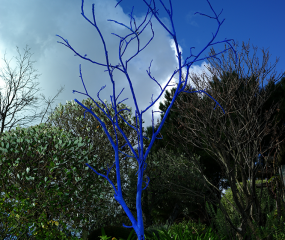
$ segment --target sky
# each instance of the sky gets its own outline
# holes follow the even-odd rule
[[[68,101],[76,100],[81,101],[89,96],[73,92],[73,90],[86,93],[79,74],[79,65],[88,94],[95,100],[99,100],[96,93],[105,85],[107,86],[100,92],[101,100],[111,104],[110,95],[113,95],[113,86],[106,66],[99,65],[83,59],[78,56],[70,49],[57,41],[65,43],[62,39],[67,39],[72,48],[83,57],[85,55],[94,62],[106,65],[106,57],[101,37],[96,28],[81,15],[81,0],[66,1],[62,0],[25,0],[21,1],[13,0],[0,0],[0,68],[5,72],[6,66],[3,59],[6,51],[5,58],[8,62],[11,70],[19,74],[19,64],[15,58],[19,58],[16,46],[18,46],[22,57],[27,44],[31,56],[30,61],[37,61],[31,65],[37,72],[32,75],[41,74],[34,82],[41,83],[36,87],[41,89],[35,96],[42,94],[48,99],[52,99],[63,85],[64,90],[56,99],[52,106],[52,110],[60,103],[64,105]],[[210,3],[221,22],[225,19],[212,43],[220,42],[226,39],[233,39],[238,45],[238,52],[242,51],[242,41],[247,44],[250,39],[250,58],[253,59],[254,47],[258,47],[256,54],[259,60],[259,67],[262,67],[263,57],[262,49],[269,50],[268,68],[280,57],[275,69],[277,76],[285,71],[285,50],[284,41],[285,33],[282,29],[285,23],[283,16],[285,2],[281,0],[269,1],[241,1],[211,0]],[[136,56],[129,61],[127,71],[130,77],[139,112],[143,111],[150,105],[152,94],[154,102],[161,92],[160,86],[147,75],[152,60],[150,71],[153,78],[164,88],[175,70],[179,68],[174,40],[167,30],[153,16],[151,20],[154,33],[154,39]],[[197,60],[208,57],[212,46],[217,54],[225,49],[225,43],[218,43],[204,49],[216,33],[219,25],[216,19],[194,13],[199,12],[215,18],[214,13],[206,0],[200,1],[192,1],[179,0],[172,1],[173,23],[179,48],[182,54],[182,65],[190,53],[191,46],[193,55],[197,55],[203,51]],[[91,3],[95,3],[95,16],[97,25],[104,39],[108,53],[109,64],[116,65],[120,64],[119,51],[120,36],[124,37],[131,33],[130,28],[135,29],[134,21],[130,27],[130,15],[133,7],[133,14],[137,27],[143,22],[148,8],[143,0],[124,0],[115,8],[118,0],[84,0],[84,15],[93,22]],[[135,104],[126,75],[116,68],[113,73],[116,96],[125,88],[118,99],[119,102],[127,98],[123,103],[132,108],[132,116],[135,116]],[[165,10],[160,1],[155,1],[161,22],[173,33],[170,17]],[[164,92],[156,103],[143,114],[144,128],[151,125],[152,110],[159,111],[159,103],[164,101]],[[190,69],[190,73],[212,75],[205,66],[210,63],[205,60],[194,62]],[[137,53],[138,44],[135,38],[128,46],[122,58],[125,68],[127,60]],[[139,36],[140,42],[140,49],[144,47],[152,37],[152,32],[149,24]],[[178,72],[172,79],[166,90],[170,91],[179,77]],[[33,114],[30,107],[20,112],[20,116],[29,116]],[[2,96],[6,93],[4,80],[0,78],[0,85]],[[154,115],[154,125],[161,116],[157,111]],[[150,13],[145,23],[139,28],[140,32],[151,17]],[[37,114],[47,108],[43,101],[42,109],[38,109]],[[166,8],[170,9],[169,1],[163,1]],[[40,123],[40,119],[29,124],[33,126]],[[188,79],[192,87],[196,87],[189,77]],[[245,73],[249,69],[244,61]],[[107,19],[114,20],[125,25],[121,25]],[[122,53],[126,45],[125,42],[122,46]],[[186,67],[181,71],[186,75]],[[132,35],[126,39],[131,40]],[[191,56],[190,61],[195,59]],[[234,42],[230,41],[232,47]],[[201,98],[206,94],[202,93]],[[27,59],[24,64],[27,65]]]

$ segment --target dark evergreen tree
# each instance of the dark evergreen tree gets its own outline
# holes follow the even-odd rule
[[[206,220],[208,216],[204,217],[206,214],[204,206],[197,200],[199,204],[195,206],[185,202],[181,197],[180,199],[175,195],[171,194],[171,192],[164,189],[154,189],[153,182],[143,192],[143,209],[149,209],[145,211],[145,215],[150,214],[147,218],[149,220],[146,226],[152,225],[159,220],[165,223],[171,214],[175,213],[179,206],[180,211],[188,205],[188,209],[197,210],[188,215],[188,216],[197,220],[198,218]],[[148,156],[148,159],[155,159],[153,158],[161,149],[167,149],[175,154],[175,156],[179,156],[182,154],[188,155],[183,150],[182,146],[178,144],[174,146],[168,143],[173,142],[173,138],[168,133],[173,125],[179,126],[180,121],[185,121],[177,112],[170,111],[169,116],[166,120],[158,136],[161,138],[156,140],[153,145]],[[220,189],[229,187],[228,182],[223,173],[223,171],[220,167],[207,152],[194,146],[189,146],[190,152],[201,156],[200,162],[205,168],[204,173],[211,182]],[[252,76],[247,79],[246,87],[242,80],[239,88],[233,93],[238,96],[241,94],[246,94],[252,88],[257,86],[257,76]],[[229,72],[223,72],[223,76],[220,81],[215,75],[210,83],[211,88],[205,92],[212,96],[213,89],[219,87],[219,92],[226,91],[222,86],[225,79],[229,79]],[[172,88],[170,92],[166,90],[164,104],[160,103],[159,109],[164,112],[161,115],[161,120],[173,97],[176,88]],[[185,101],[185,96],[180,93],[172,109],[177,109],[181,100]],[[150,139],[153,133],[152,126],[148,126],[146,130],[144,136]],[[196,89],[187,90],[187,86],[184,90],[194,92],[190,94],[191,99],[197,99],[200,93],[196,92]],[[150,166],[149,165],[150,161],[148,161],[148,167],[149,171],[144,172],[150,178],[156,169]],[[129,191],[136,191],[136,178],[134,177],[131,183],[134,189]],[[200,101],[214,101],[205,95]],[[272,100],[268,99],[265,106],[272,106]],[[150,141],[144,138],[144,144],[147,148],[150,142]],[[161,177],[161,171],[160,174],[156,174],[152,180]],[[156,132],[160,121],[157,120],[157,125],[153,127]],[[239,77],[233,70],[232,77]],[[272,81],[265,88],[272,87]],[[210,194],[206,189],[202,194]],[[265,89],[259,88],[259,94]],[[177,177],[177,175],[174,176],[175,172],[173,172],[173,178]],[[134,196],[135,194],[131,192],[130,196]],[[261,109],[266,112],[266,107]],[[280,85],[278,89],[281,94]],[[230,113],[234,116],[237,113]],[[203,217],[201,217],[201,212],[203,213]],[[183,179],[182,173],[180,178]],[[223,140],[226,136],[222,136]],[[224,178],[224,182],[220,180]],[[156,158],[160,163],[159,158]],[[254,96],[257,98],[258,94]],[[178,171],[178,178],[180,177]],[[216,195],[220,194],[218,191]],[[235,116],[233,119],[236,120]],[[227,123],[229,125],[228,120]]]
[[[206,151],[200,149],[193,146],[188,146],[192,153],[195,153],[201,156],[201,163],[206,167],[205,174],[211,181],[213,183],[220,188],[228,188],[228,181],[224,178],[224,182],[220,181],[224,177],[222,171],[219,166]],[[179,126],[179,122],[182,118],[175,112],[171,111],[168,118],[160,132],[160,136],[162,135],[164,139],[160,139],[155,142],[150,152],[150,154],[158,151],[158,149],[165,147],[172,150],[178,154],[183,153],[183,148],[178,144],[174,147],[168,143],[174,141],[169,135],[165,129],[170,129],[174,125]],[[236,95],[239,96],[239,94],[246,94],[247,92],[251,92],[251,89],[257,86],[258,81],[257,76],[252,76],[247,78],[246,85],[242,80],[239,88],[235,92]],[[211,89],[219,87],[219,91],[222,92],[226,90],[222,87],[224,81],[229,79],[229,72],[223,72],[222,79],[218,80],[217,76],[214,76],[212,82],[210,82]],[[282,94],[282,86],[280,83],[278,86],[279,97],[277,94],[271,94],[271,98],[268,99],[261,110],[261,111],[265,111],[273,104],[273,100],[277,97],[279,98],[276,100],[284,99],[284,94]],[[160,103],[159,109],[164,112],[165,112],[169,105],[174,95],[176,88],[173,88],[170,93],[166,91],[164,104]],[[146,132],[146,136],[151,139],[152,133],[152,126],[148,126]],[[181,94],[176,101],[176,105],[171,109],[177,109],[177,106],[179,106],[179,99],[183,98],[183,94]],[[270,81],[266,88],[273,89],[274,83]],[[265,90],[259,87],[258,94],[254,95],[256,99],[261,92]],[[197,99],[199,93],[191,93],[190,96]],[[214,101],[206,96],[201,99],[204,101]],[[232,73],[232,77],[238,77],[234,70]],[[212,96],[212,90],[206,92]],[[161,114],[161,120],[165,114],[164,113]],[[268,142],[270,141],[270,136],[267,136]],[[240,174],[239,176],[239,181],[242,181]],[[235,117],[236,113],[230,113]],[[158,124],[154,129],[156,132]],[[194,88],[190,91],[197,91]],[[222,136],[222,139],[225,139],[225,136]],[[228,126],[230,121],[227,121]],[[257,164],[258,159],[257,157],[256,162]],[[233,119],[238,119],[234,117]],[[252,103],[254,104],[254,100]]]
[[[285,123],[285,78],[284,76],[278,84],[270,83],[267,85],[267,89],[269,86],[272,92],[272,93],[269,98],[264,105],[264,107],[263,111],[266,112],[268,111],[271,105],[271,104],[280,102],[280,104],[275,113],[272,117],[272,119],[275,118],[275,122],[278,122],[278,127],[281,128]],[[265,167],[265,161],[264,156],[266,157],[270,152],[270,156],[274,155],[271,153],[278,150],[278,148],[274,148],[270,150],[272,151],[268,151],[263,154],[260,159],[260,163],[262,167]],[[265,137],[264,142],[268,146],[273,135],[269,135]],[[285,143],[285,134],[284,132],[279,140],[283,140],[283,138]],[[280,165],[285,164],[285,161],[281,161],[283,162],[279,162]],[[279,150],[282,147],[280,146]]]
[[[150,158],[161,149],[167,149],[173,152],[177,157],[183,154],[187,155],[189,153],[185,153],[182,146],[178,144],[175,147],[169,144],[169,142],[173,142],[173,138],[168,134],[169,129],[174,125],[179,126],[179,121],[181,121],[181,116],[171,110],[160,132],[159,137],[163,139],[157,139],[154,143],[147,158]],[[224,177],[219,165],[215,162],[209,154],[203,150],[189,145],[190,152],[199,156],[201,156],[200,160],[202,167],[205,167],[204,173],[210,181],[212,183],[221,190],[223,188],[227,187],[226,183],[220,180]],[[175,208],[177,202],[170,199],[165,199],[165,201],[161,201],[154,210],[158,213],[165,214],[165,220],[169,217],[164,213],[168,213]],[[161,118],[157,125],[154,127],[154,131],[157,131],[159,124],[163,117],[165,112],[170,104],[174,95],[176,88],[172,88],[171,93],[167,90],[165,94],[165,99],[164,103],[160,103],[159,109],[162,111]],[[198,220],[198,217],[205,222],[208,222],[204,205],[200,203],[200,207],[188,207],[191,209],[195,209],[190,216],[197,220]],[[177,109],[181,98],[185,101],[186,99],[184,95],[180,94],[177,98],[175,104],[171,109]],[[152,126],[148,126],[146,130],[145,136],[150,139],[153,133]],[[199,97],[198,93],[194,93],[196,90],[192,88],[193,93],[190,94],[189,94],[191,98],[196,99]],[[148,139],[144,139],[145,146],[148,147],[150,142]],[[206,190],[200,194],[202,194],[205,196],[210,194],[210,192]],[[220,192],[216,192],[217,196],[221,198]],[[183,199],[180,199],[180,203],[183,204]],[[201,202],[201,198],[200,201],[198,199],[197,202]]]

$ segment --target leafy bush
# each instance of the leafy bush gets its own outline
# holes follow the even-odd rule
[[[105,234],[109,237],[115,237],[117,240],[122,239],[127,239],[133,229],[131,228],[126,228],[122,226],[108,226],[104,227]],[[102,228],[98,228],[90,233],[88,237],[88,240],[98,240],[102,239],[99,237],[102,236]]]

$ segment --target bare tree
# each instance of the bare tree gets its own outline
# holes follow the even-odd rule
[[[224,170],[232,191],[235,206],[226,198],[227,204],[231,205],[241,217],[241,224],[238,228],[230,218],[223,204],[217,199],[216,203],[220,208],[226,220],[232,229],[241,240],[250,229],[260,240],[260,236],[256,235],[259,231],[258,226],[265,226],[266,219],[261,210],[262,189],[269,184],[265,183],[256,184],[257,173],[261,169],[254,164],[259,154],[262,154],[270,149],[279,145],[283,141],[278,141],[278,137],[284,132],[284,125],[281,129],[276,128],[277,122],[268,121],[274,110],[280,106],[277,102],[268,112],[262,112],[261,107],[271,94],[266,90],[258,94],[258,89],[260,85],[260,77],[262,80],[262,87],[264,78],[272,70],[270,68],[265,70],[269,57],[263,52],[263,64],[260,70],[252,66],[252,62],[248,56],[248,46],[242,45],[246,52],[248,61],[247,64],[252,73],[244,75],[241,69],[241,63],[240,59],[243,54],[239,54],[239,62],[233,61],[235,68],[224,61],[224,54],[222,54],[223,62],[223,67],[216,63],[213,59],[209,59],[212,67],[207,68],[213,75],[216,80],[217,87],[205,90],[224,107],[226,114],[215,110],[216,103],[212,102],[206,97],[204,101],[199,101],[191,95],[183,94],[186,98],[192,100],[182,101],[176,101],[177,110],[173,109],[174,112],[178,112],[183,116],[180,120],[180,126],[173,126],[172,131],[168,133],[173,139],[171,145],[181,144],[190,157],[191,155],[187,149],[187,145],[192,144],[197,147],[203,149],[213,156],[215,160]],[[267,148],[261,146],[262,139],[273,131],[276,137]],[[175,191],[178,193],[191,191],[182,187],[174,182],[169,182],[169,184],[162,186],[168,188],[175,185]],[[200,91],[201,79],[194,74],[191,78]],[[223,193],[204,176],[203,177],[208,184],[208,188]],[[201,167],[196,159],[191,156],[191,159],[202,174]],[[269,82],[279,81],[275,74],[270,76]],[[261,195],[257,197],[256,188],[261,188]],[[232,50],[230,51],[228,59],[233,60]],[[239,87],[243,84],[244,93],[242,95]],[[218,75],[220,79],[224,79],[220,85],[217,79]],[[241,176],[242,182],[242,187],[238,180],[238,176]],[[215,51],[211,49],[211,55],[215,55]],[[182,127],[185,131],[176,131]],[[247,179],[250,179],[250,187],[247,183]],[[245,201],[240,200],[242,195]],[[226,72],[235,74],[231,74],[225,75]],[[238,193],[237,184],[240,189]],[[206,82],[203,74],[203,81]],[[270,155],[265,158],[269,159]],[[207,76],[207,80],[211,79]],[[257,79],[256,83],[252,84]]]
[[[32,79],[31,76],[35,71],[30,64],[36,61],[31,62],[28,56],[28,52],[30,49],[27,50],[27,45],[22,61],[18,46],[17,50],[20,56],[20,61],[17,57],[18,62],[20,65],[20,69],[19,74],[15,73],[15,68],[12,73],[9,65],[5,58],[6,51],[3,59],[7,66],[6,70],[4,75],[2,69],[1,70],[2,75],[0,76],[5,82],[6,95],[2,99],[2,93],[0,90],[0,117],[1,125],[0,136],[4,131],[6,129],[10,130],[17,124],[22,127],[38,118],[42,117],[41,123],[50,105],[63,89],[61,88],[52,101],[46,101],[44,95],[41,95],[48,105],[46,109],[40,113],[28,117],[26,116],[20,119],[12,121],[15,117],[15,113],[19,112],[25,107],[32,106],[32,109],[36,109],[39,107],[33,104],[40,98],[32,96],[39,90],[34,88],[39,84],[38,82],[29,87],[26,87],[27,84],[38,77],[37,73]],[[17,94],[20,90],[25,88],[25,87],[30,89],[27,93],[22,91],[21,99]],[[19,121],[27,119],[26,123],[18,123]],[[28,63],[24,66],[24,62],[28,58]],[[7,119],[10,115],[11,117],[10,122]],[[36,92],[32,93],[33,90],[37,90]],[[5,125],[6,119],[8,121]]]
[[[1,123],[0,137],[6,128],[10,132],[14,126],[15,128],[18,122],[18,126],[24,126],[29,123],[41,117],[41,123],[48,109],[55,99],[63,89],[63,86],[52,100],[46,100],[43,94],[41,94],[44,99],[48,105],[46,109],[40,113],[32,116],[20,118],[16,118],[15,114],[23,110],[23,108],[30,106],[34,109],[40,108],[35,104],[39,98],[32,96],[40,89],[35,89],[35,88],[39,83],[34,84],[28,87],[27,84],[35,79],[40,75],[36,74],[32,79],[31,77],[34,71],[31,64],[36,61],[30,62],[29,52],[30,49],[27,50],[27,45],[25,51],[23,58],[21,60],[21,55],[17,46],[17,51],[20,55],[20,59],[16,58],[20,68],[19,73],[15,73],[15,68],[12,72],[9,64],[5,58],[6,51],[4,57],[4,61],[6,65],[5,75],[2,68],[0,78],[5,81],[5,85],[6,93],[2,99],[2,88],[0,88],[0,125]],[[23,91],[25,87],[29,89],[27,93]],[[20,121],[27,119],[26,123],[19,123]],[[21,89],[22,91],[21,97],[18,96],[20,91]],[[28,63],[24,65],[24,63],[28,57]],[[11,116],[10,120],[7,119]],[[36,90],[36,92],[31,92]]]

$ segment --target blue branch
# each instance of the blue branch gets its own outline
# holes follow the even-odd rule
[[[221,26],[225,19],[221,23],[208,0],[211,10],[215,13],[215,18],[198,12],[195,12],[210,18],[216,19],[218,23],[218,27],[215,36],[212,32],[213,37],[205,47],[197,56],[193,55],[190,47],[190,52],[191,56],[186,58],[183,64],[181,62],[181,52],[179,52],[175,29],[172,18],[173,14],[172,4],[170,0],[170,10],[167,9],[161,0],[160,1],[170,17],[172,28],[172,32],[163,24],[158,17],[158,10],[156,10],[155,1],[153,0],[153,9],[151,6],[152,0],[148,3],[143,0],[148,7],[145,19],[141,25],[137,28],[135,20],[132,15],[134,6],[130,15],[130,27],[116,21],[108,19],[108,21],[112,21],[129,29],[132,33],[123,38],[113,33],[112,34],[120,38],[119,58],[120,62],[118,65],[114,66],[109,63],[108,53],[106,47],[103,37],[96,23],[94,9],[94,5],[92,3],[93,23],[86,17],[83,10],[84,0],[82,0],[81,11],[82,16],[91,24],[96,28],[101,38],[104,47],[106,59],[106,64],[96,62],[86,57],[87,53],[83,56],[74,50],[70,45],[67,40],[58,35],[65,43],[59,42],[73,51],[75,55],[93,63],[106,67],[113,85],[113,100],[110,94],[113,109],[116,115],[112,118],[104,102],[100,99],[99,95],[100,91],[104,89],[106,85],[99,90],[97,96],[107,109],[108,114],[100,107],[88,93],[83,80],[81,70],[81,65],[79,65],[80,76],[86,93],[82,93],[74,90],[73,91],[90,97],[93,101],[104,113],[112,123],[116,138],[116,144],[112,139],[105,125],[93,111],[75,99],[74,100],[85,109],[84,116],[87,111],[91,114],[98,120],[112,145],[115,153],[115,163],[109,168],[107,164],[106,175],[100,174],[87,163],[85,164],[97,174],[107,179],[113,187],[115,192],[114,197],[121,205],[132,223],[132,226],[122,226],[129,228],[134,228],[139,240],[144,239],[144,230],[142,214],[141,201],[142,190],[146,189],[150,181],[147,175],[148,181],[144,189],[142,189],[143,172],[145,171],[147,166],[146,159],[155,139],[163,139],[157,137],[178,95],[182,92],[192,93],[197,92],[206,94],[216,102],[215,109],[218,104],[225,114],[225,111],[216,100],[203,90],[190,92],[184,91],[187,83],[189,70],[193,63],[212,57],[217,58],[221,63],[220,59],[215,57],[222,52],[219,53],[209,57],[197,59],[207,47],[224,42],[228,43],[236,54],[236,62],[237,60],[237,54],[229,42],[233,39],[213,43]],[[163,89],[157,81],[151,76],[150,69],[152,61],[150,62],[149,71],[146,70],[150,78],[158,84],[161,90],[160,94],[153,102],[153,94],[151,98],[150,106],[140,112],[137,103],[131,81],[127,72],[127,66],[128,62],[147,46],[154,37],[151,20],[153,15],[172,37],[175,43],[176,49],[178,56],[179,69],[173,72],[171,77]],[[153,113],[158,111],[152,111],[152,126],[153,134],[149,145],[144,154],[143,147],[143,138],[149,139],[142,134],[142,114],[155,104],[168,86],[173,77],[179,70],[179,82],[172,101],[165,114],[156,132],[154,132],[154,122]],[[137,220],[134,217],[127,206],[122,196],[119,160],[119,152],[123,153],[126,157],[132,157],[136,159],[139,165],[138,171],[137,192],[136,198]],[[128,97],[117,104],[117,100],[124,89],[124,87],[117,97],[115,91],[115,82],[112,74],[115,69],[117,69],[125,74],[129,84],[136,109],[135,112],[136,128],[129,124],[119,113],[126,110],[131,111],[128,108],[117,111],[117,105],[128,99]],[[122,118],[125,122],[137,132],[138,143],[138,155],[134,150],[125,134],[118,124],[118,116]],[[137,52],[128,60],[123,64],[122,57],[129,43],[135,38],[138,42]],[[150,24],[153,35],[149,42],[141,49],[139,43],[139,36],[144,30],[149,23]],[[134,155],[132,156],[122,152],[118,149],[118,139],[116,129],[120,132],[126,141],[126,143],[122,148],[127,144]],[[116,163],[117,189],[107,175]],[[187,69],[186,80],[181,82],[181,71],[185,66]],[[150,19],[140,32],[139,29],[144,23],[151,10],[152,14]],[[121,54],[121,49],[124,41],[127,44]],[[127,43],[126,38],[132,35],[135,35]],[[190,57],[194,57],[193,61],[186,62]],[[132,20],[134,20],[135,29],[132,26]],[[115,7],[122,1],[120,0]],[[179,87],[184,83],[181,89]],[[230,48],[223,51],[223,52],[230,49]]]

